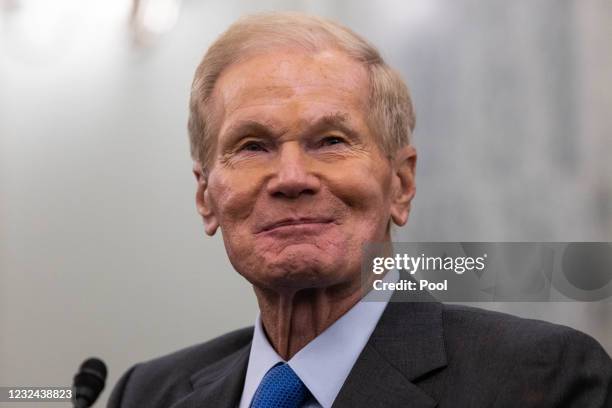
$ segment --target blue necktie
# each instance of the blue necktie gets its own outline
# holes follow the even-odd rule
[[[262,380],[254,395],[250,408],[299,408],[308,396],[310,392],[294,371],[285,363],[279,363],[268,371]]]

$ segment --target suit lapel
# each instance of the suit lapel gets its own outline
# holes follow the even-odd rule
[[[429,408],[437,406],[437,402],[414,383],[419,378],[436,369],[446,366],[447,362],[444,346],[442,319],[442,305],[430,297],[428,302],[406,302],[405,293],[395,292],[367,344],[354,366],[334,403],[332,408],[393,407]],[[420,300],[430,295],[421,292]]]
[[[251,343],[248,344],[215,364],[208,366],[192,375],[191,380],[193,391],[184,398],[176,403],[170,408],[206,408],[210,407],[219,408],[233,408],[238,406],[243,389]]]
[[[407,301],[405,292],[395,292],[370,338],[349,375],[333,404],[333,408],[362,408],[391,407],[434,408],[438,403],[416,385],[414,381],[436,369],[446,366],[447,362],[444,347],[442,320],[442,305],[425,293],[418,294],[419,302]],[[251,344],[248,344],[220,361],[197,372],[191,378],[192,392],[170,408],[233,408],[238,406],[244,384]]]
[[[401,407],[428,408],[435,407],[436,402],[412,383],[405,378],[402,374],[377,352],[375,348],[368,344],[364,349],[352,371],[333,404],[333,408],[352,408]]]

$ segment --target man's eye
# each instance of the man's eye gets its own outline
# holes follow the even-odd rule
[[[329,136],[324,138],[320,141],[322,146],[327,146],[341,144],[346,143],[344,139],[342,137],[334,136]]]
[[[253,141],[249,141],[242,145],[239,150],[242,151],[248,151],[253,152],[262,151],[266,151],[266,150],[263,144],[258,142]]]

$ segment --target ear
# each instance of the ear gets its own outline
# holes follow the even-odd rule
[[[218,220],[211,204],[210,193],[208,186],[208,179],[200,162],[194,160],[193,171],[197,183],[196,200],[196,207],[198,212],[202,217],[204,223],[206,235],[213,236],[216,232],[219,226]]]
[[[391,203],[391,216],[394,223],[399,226],[405,225],[408,219],[411,207],[411,202],[416,192],[415,183],[415,171],[417,155],[413,146],[409,145],[401,148],[397,153],[393,162],[392,200]]]

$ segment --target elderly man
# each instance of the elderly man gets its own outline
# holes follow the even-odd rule
[[[366,242],[390,242],[390,224],[405,225],[415,191],[414,177],[416,153],[410,143],[414,114],[407,87],[373,47],[348,29],[317,17],[279,13],[246,17],[233,25],[211,46],[197,70],[192,89],[189,129],[197,188],[196,204],[209,236],[221,229],[226,250],[233,267],[253,285],[261,313],[253,326],[151,361],[135,365],[117,383],[109,407],[326,407],[611,407],[612,365],[608,356],[593,339],[572,329],[480,310],[426,302],[362,301],[361,266]],[[389,282],[400,278],[396,269],[383,278]]]

